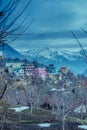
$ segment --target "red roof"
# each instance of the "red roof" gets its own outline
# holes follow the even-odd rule
[[[67,69],[67,67],[62,67],[59,69]]]

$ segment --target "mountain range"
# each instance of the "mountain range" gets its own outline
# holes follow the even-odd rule
[[[30,61],[38,61],[38,62],[46,65],[50,64],[54,64],[57,69],[58,67],[58,69],[63,66],[65,66],[73,72],[76,73],[84,73],[84,71],[86,75],[87,65],[82,50],[76,51],[72,51],[72,52],[69,50],[63,50],[47,48],[39,49],[34,49],[26,51],[22,51],[18,52],[18,51],[14,49],[10,46],[7,43],[4,48],[4,54],[6,58],[13,58],[13,59],[17,58],[21,59],[25,58],[29,60]],[[0,53],[3,49],[2,46],[0,46]],[[87,52],[87,50],[84,51]]]
[[[82,50],[76,51],[72,51],[72,52],[68,50],[50,49],[52,48],[45,48],[43,49],[39,49],[41,50],[35,49],[34,49],[26,51],[22,51],[21,54],[26,55],[26,56],[30,61],[35,60],[39,62],[47,65],[49,64],[53,64],[58,68],[62,67],[60,66],[65,66],[67,67],[75,73],[85,73],[83,72],[87,69],[87,65],[85,60],[86,60],[84,57],[83,52]],[[87,52],[87,50],[84,51]]]

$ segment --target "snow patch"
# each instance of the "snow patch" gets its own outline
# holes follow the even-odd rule
[[[66,90],[63,88],[62,88],[58,90],[59,92],[64,91]]]
[[[24,110],[29,109],[29,107],[25,106],[20,107],[10,108],[8,109],[15,110],[16,112],[20,112]]]
[[[50,89],[50,91],[57,91],[59,90],[55,88],[51,88],[53,89]]]
[[[79,125],[78,128],[82,129],[87,130],[87,125]]]
[[[74,110],[74,112],[79,113],[86,113],[87,104],[86,106],[84,105],[82,105],[78,107]]]
[[[49,123],[41,123],[43,124],[38,124],[39,127],[50,127],[52,125]]]

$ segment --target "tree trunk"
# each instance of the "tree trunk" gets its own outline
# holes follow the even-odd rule
[[[62,116],[62,130],[65,130],[65,109],[63,105]]]
[[[33,106],[31,102],[30,107],[30,112],[32,115],[33,110]]]
[[[87,112],[87,105],[85,104],[86,114]]]
[[[54,109],[54,105],[52,105],[52,112],[53,114],[55,110]]]
[[[62,122],[62,130],[65,130],[65,119],[63,117]]]

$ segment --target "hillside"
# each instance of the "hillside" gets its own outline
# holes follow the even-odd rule
[[[10,46],[11,45],[5,44],[4,49],[4,54],[5,58],[12,58],[13,59],[18,58],[22,58],[22,55],[17,51]],[[0,46],[0,54],[2,54],[3,49],[1,45]]]

